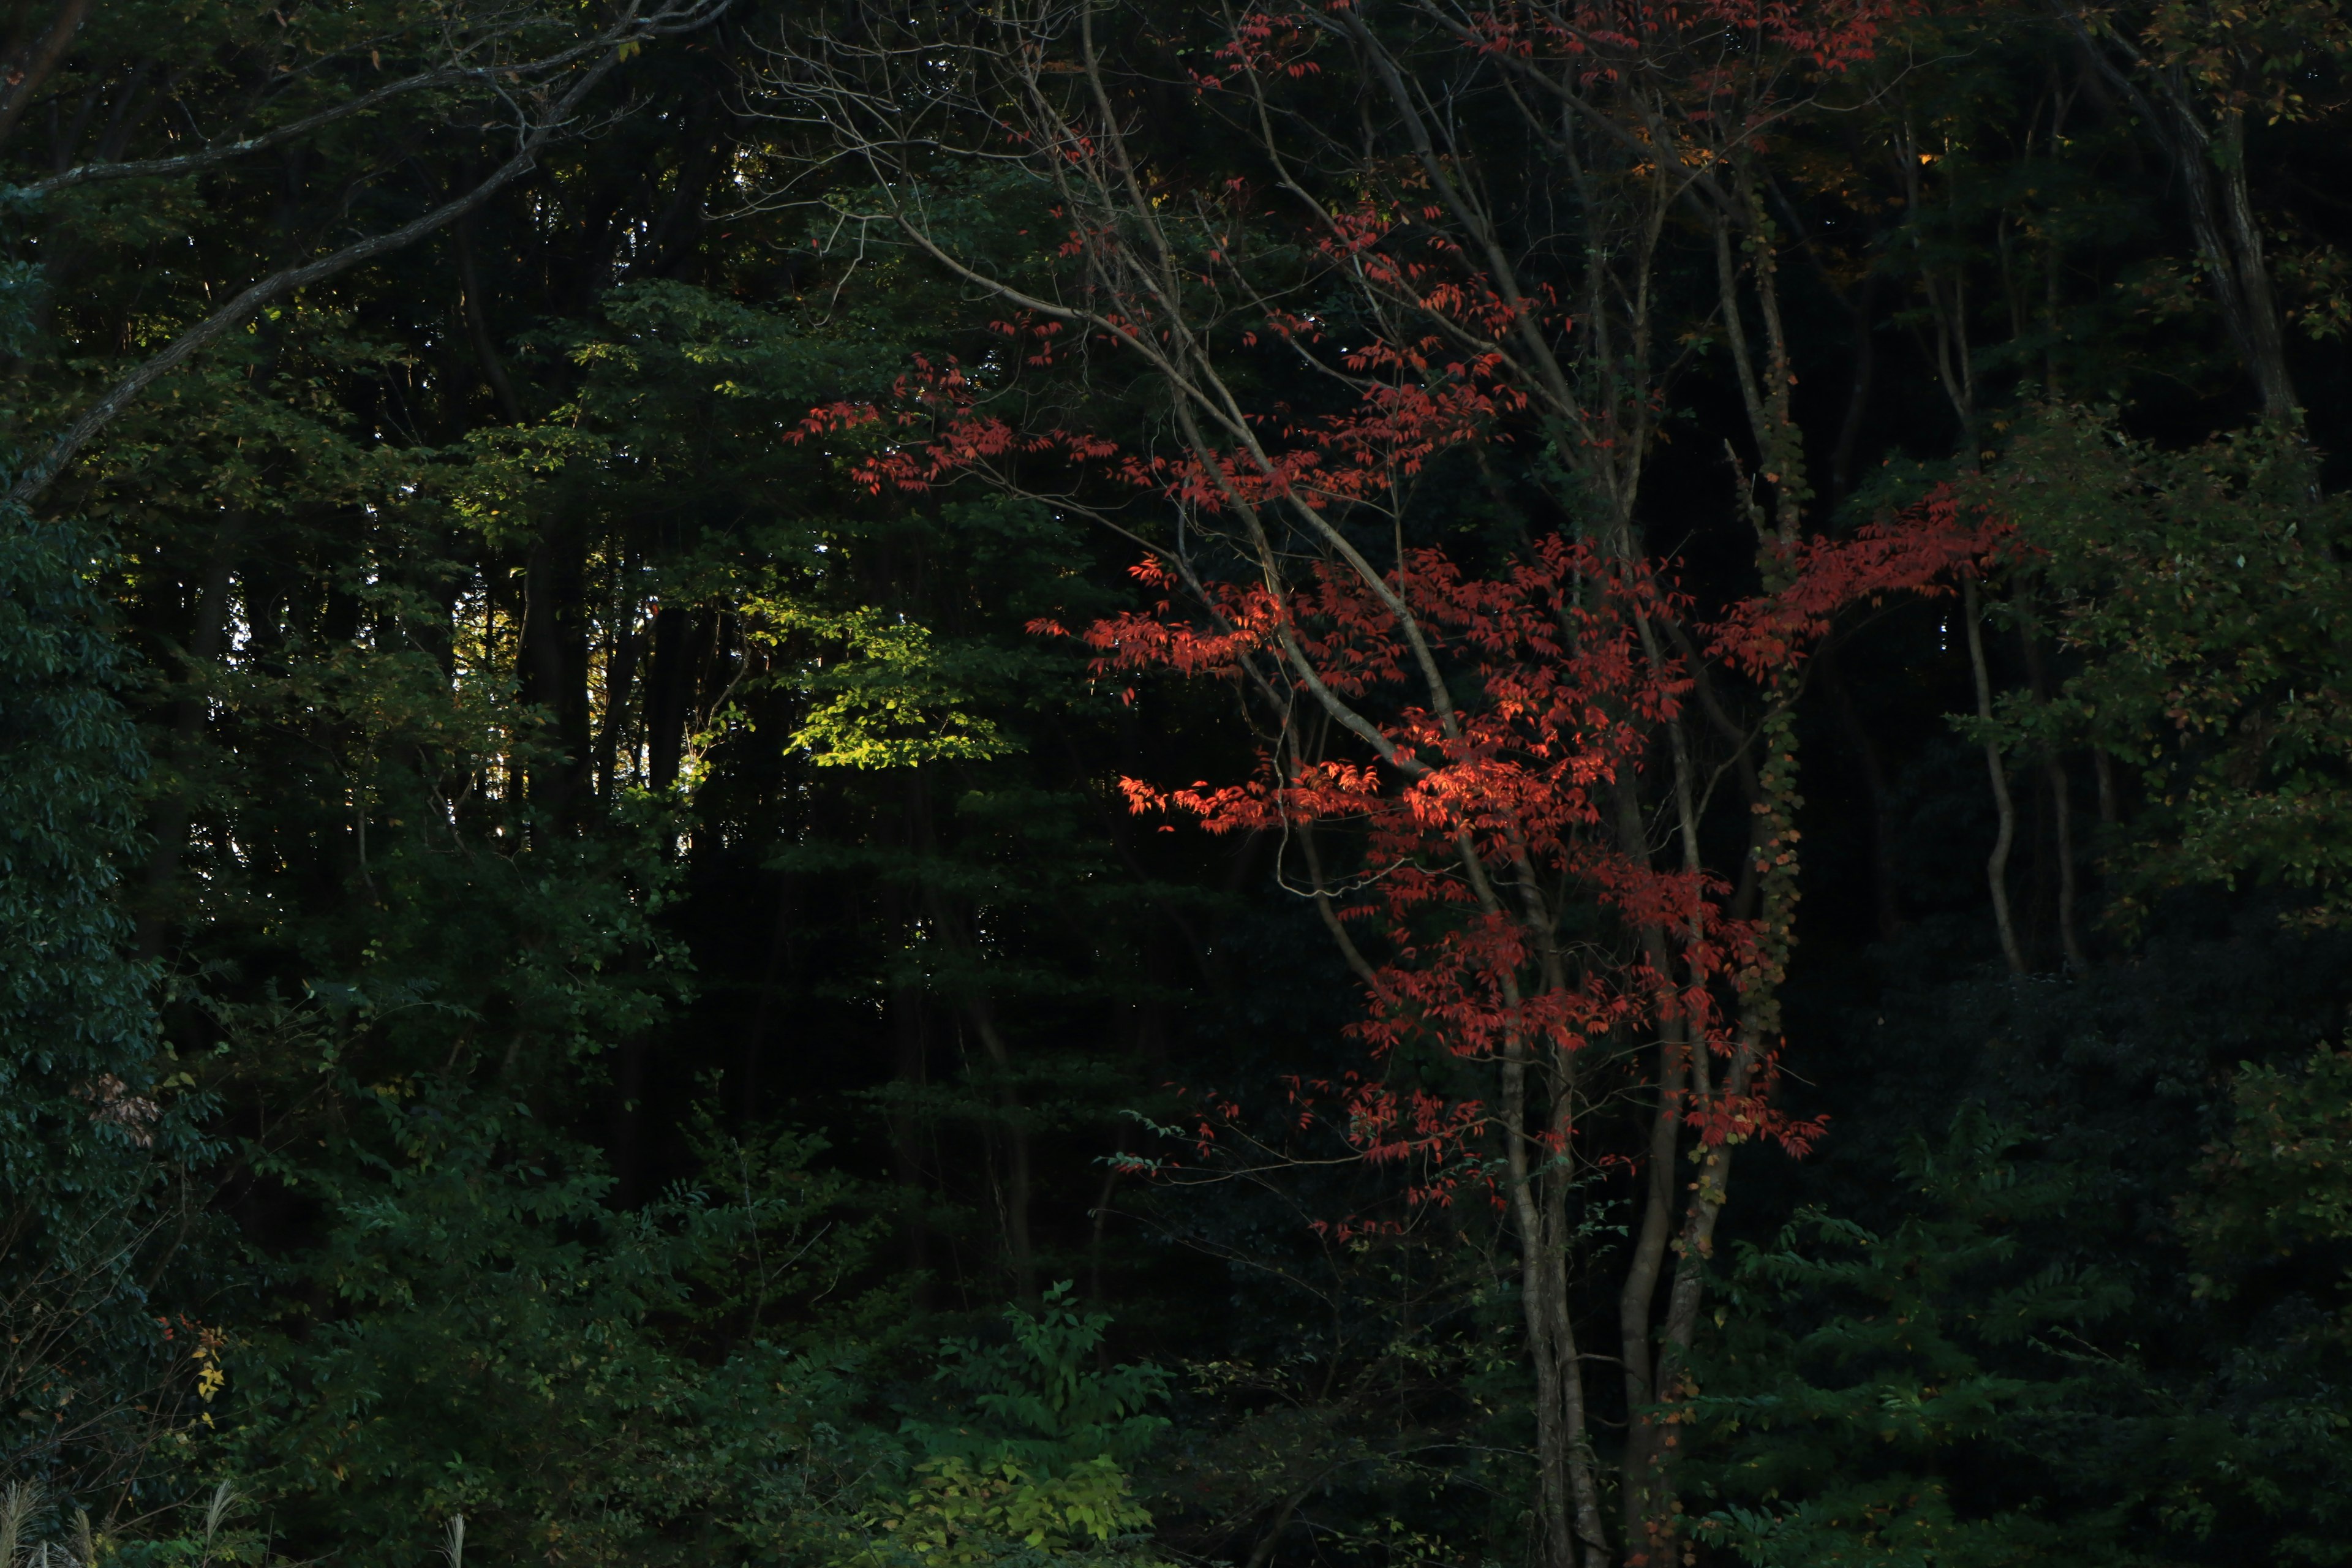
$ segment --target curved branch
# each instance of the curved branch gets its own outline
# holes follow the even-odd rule
[[[283,269],[252,284],[124,376],[82,414],[11,484],[5,500],[12,505],[29,506],[100,430],[121,415],[145,389],[267,306],[303,288],[333,278],[360,264],[403,248],[472,212],[534,168],[541,152],[566,131],[587,95],[649,34],[681,32],[714,20],[732,0],[697,0],[679,20],[674,5],[642,22],[632,20],[602,35],[604,52],[558,100],[542,121],[526,134],[517,153],[473,189],[397,228],[354,242],[329,255]]]
[[[506,74],[538,75],[563,68],[593,52],[607,41],[599,38],[527,65],[508,67],[449,66],[413,75],[259,134],[212,145],[194,153],[168,157],[81,164],[52,176],[16,188],[25,195],[39,196],[90,184],[130,178],[177,176],[195,173],[285,144],[396,98],[433,87],[466,80],[486,81]]]

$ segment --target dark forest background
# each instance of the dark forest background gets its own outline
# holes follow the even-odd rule
[[[21,0],[0,10],[0,1568],[44,1563],[881,1563],[2262,1564],[2352,1561],[2351,556],[2347,20],[2325,0],[1652,8],[1381,0],[1245,14],[1201,4],[834,5],[814,0]],[[1245,781],[1271,731],[1239,675],[1104,668],[1073,628],[1185,597],[1129,570],[1195,536],[1210,576],[1255,583],[1226,503],[1091,468],[1055,431],[1179,462],[1205,449],[1175,374],[1081,314],[1045,353],[1025,299],[1201,331],[1255,429],[1348,411],[1368,380],[1432,387],[1461,369],[1367,370],[1343,354],[1471,328],[1436,305],[1401,323],[1305,213],[1347,210],[1473,293],[1513,268],[1565,383],[1435,442],[1385,512],[1344,526],[1496,574],[1545,538],[1616,540],[1679,585],[1685,671],[1725,608],[1771,591],[1773,527],[1843,541],[1950,495],[2007,531],[2003,553],[1843,605],[1784,679],[1717,669],[1630,752],[1612,811],[1660,868],[1676,863],[1670,752],[1706,792],[1689,821],[1728,919],[1786,919],[1774,1115],[1825,1121],[1804,1156],[1747,1136],[1716,1226],[1675,1347],[1664,1289],[1627,1331],[1678,1371],[1621,1377],[1620,1290],[1654,1168],[1675,1205],[1717,1179],[1694,1131],[1647,1142],[1659,1079],[1617,1057],[1551,1181],[1589,1407],[1556,1445],[1493,1125],[1465,1134],[1444,1202],[1328,1103],[1366,1078],[1494,1106],[1444,1039],[1370,1050],[1365,984],[1317,910],[1290,834],[1132,811],[1121,784]],[[1103,304],[1171,234],[1190,302]],[[1321,829],[1331,875],[1375,896],[1374,849],[1343,820]],[[1594,953],[1634,942],[1569,877],[1562,921]],[[1118,132],[1123,165],[1007,135],[1045,122]],[[1756,870],[1766,808],[1789,812],[1783,879]],[[1000,447],[958,453],[959,415],[1003,420]],[[1328,563],[1310,528],[1268,548]]]

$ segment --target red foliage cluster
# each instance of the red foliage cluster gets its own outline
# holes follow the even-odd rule
[[[917,354],[914,370],[894,380],[888,416],[874,404],[840,402],[814,408],[783,438],[795,445],[830,434],[887,423],[906,431],[929,426],[928,437],[894,445],[856,465],[856,477],[873,494],[890,489],[919,493],[941,481],[1010,457],[1061,452],[1080,462],[1116,456],[1115,444],[1060,429],[1024,432],[1000,416],[977,413],[979,389],[952,355],[938,364]],[[1009,335],[1029,334],[1045,345],[1033,359],[1047,356],[1057,324],[998,323],[998,330]]]
[[[1379,718],[1384,759],[1301,758],[1265,752],[1247,782],[1172,788],[1122,779],[1132,810],[1188,816],[1212,833],[1340,825],[1360,839],[1364,857],[1341,918],[1378,930],[1381,952],[1366,1016],[1351,1030],[1379,1060],[1409,1045],[1488,1062],[1510,1051],[1576,1053],[1604,1038],[1634,1038],[1672,1021],[1693,1046],[1727,1058],[1737,1049],[1737,999],[1757,978],[1757,930],[1724,913],[1722,883],[1626,853],[1603,826],[1604,790],[1623,770],[1641,767],[1650,734],[1677,711],[1690,683],[1685,670],[1645,654],[1639,621],[1688,616],[1689,606],[1641,563],[1607,559],[1589,544],[1551,537],[1494,578],[1470,578],[1436,550],[1412,551],[1389,580],[1465,696],[1450,716],[1421,704],[1398,616],[1347,569],[1328,564],[1286,595],[1258,584],[1214,585],[1205,622],[1177,609],[1172,574],[1149,562],[1135,575],[1165,595],[1146,609],[1097,621],[1083,634],[1104,677],[1150,670],[1238,679],[1244,658],[1270,669],[1284,633],[1326,687]],[[1937,591],[1937,579],[1993,549],[1997,529],[1966,524],[1952,492],[1941,488],[1920,505],[1843,540],[1811,539],[1790,552],[1785,589],[1738,602],[1706,632],[1718,656],[1761,679],[1792,671],[1841,609],[1900,592]],[[1303,1127],[1318,1118],[1365,1160],[1416,1162],[1412,1201],[1448,1201],[1464,1174],[1486,1175],[1473,1145],[1487,1128],[1483,1108],[1351,1077],[1341,1083],[1291,1082]],[[1541,945],[1554,939],[1520,903],[1481,896],[1478,877],[1494,883],[1563,888],[1622,932],[1663,933],[1674,958],[1664,973],[1629,940],[1604,960],[1591,942],[1548,984]],[[1822,1131],[1771,1106],[1777,1042],[1764,1041],[1745,1090],[1688,1095],[1682,1113],[1702,1143],[1770,1138],[1801,1153]],[[1218,1136],[1214,1118],[1202,1118],[1202,1151]]]
[[[1680,1112],[1703,1143],[1769,1137],[1800,1151],[1820,1131],[1769,1105],[1778,1041],[1741,1038],[1741,1001],[1778,972],[1761,931],[1727,913],[1723,883],[1628,851],[1607,821],[1612,789],[1680,710],[1692,678],[1644,628],[1692,622],[1692,605],[1647,563],[1555,535],[1490,576],[1471,575],[1436,549],[1408,550],[1375,582],[1360,562],[1330,558],[1299,574],[1189,584],[1156,558],[1134,569],[1154,602],[1083,630],[1105,678],[1150,672],[1271,681],[1304,711],[1342,701],[1370,744],[1352,756],[1269,747],[1248,780],[1179,787],[1122,780],[1132,810],[1189,817],[1213,833],[1338,827],[1361,855],[1335,911],[1370,949],[1367,1015],[1352,1028],[1379,1067],[1333,1082],[1291,1081],[1292,1107],[1304,1124],[1332,1127],[1357,1159],[1415,1163],[1412,1200],[1444,1202],[1482,1165],[1488,1110],[1388,1080],[1398,1056],[1554,1065],[1606,1039],[1628,1044],[1659,1033],[1747,1064],[1738,1073],[1696,1073]],[[1443,450],[1487,438],[1528,401],[1503,356],[1462,346],[1504,341],[1531,310],[1564,328],[1551,298],[1508,298],[1433,227],[1440,212],[1370,205],[1335,213],[1318,242],[1326,257],[1456,332],[1368,341],[1338,356],[1354,378],[1354,405],[1325,416],[1272,411],[1213,453],[1138,456],[1088,433],[1024,430],[986,409],[979,384],[957,363],[918,361],[883,409],[845,404],[813,410],[790,439],[886,424],[892,438],[856,469],[869,489],[920,491],[963,472],[1042,457],[1151,491],[1205,517],[1282,510],[1336,518],[1366,502],[1397,504],[1404,479]],[[1895,593],[1926,590],[1988,549],[1991,536],[1940,489],[1916,509],[1842,540],[1811,539],[1766,564],[1776,589],[1735,605],[1688,644],[1779,693],[1842,609]],[[1478,17],[1474,48],[1611,58],[1662,47],[1665,35],[1731,30],[1831,70],[1863,58],[1913,0],[1513,0]],[[1218,57],[1222,70],[1307,74],[1321,30],[1309,12],[1253,12]],[[1058,327],[1025,320],[996,324],[1037,365],[1052,360]],[[1205,1160],[1242,1108],[1212,1100],[1190,1139]],[[1260,331],[1304,345],[1320,339],[1317,319],[1269,310]],[[1098,315],[1093,331],[1141,346],[1160,340],[1139,315]],[[1451,696],[1435,708],[1422,650],[1440,665]]]
[[[1789,667],[1827,631],[1835,614],[1856,604],[1879,602],[1892,593],[1939,594],[1938,578],[1991,551],[2008,530],[1990,519],[1965,520],[1958,493],[1950,484],[1938,484],[1916,505],[1896,517],[1874,521],[1847,539],[1803,541],[1780,563],[1790,584],[1780,594],[1755,596],[1733,605],[1713,629],[1710,651],[1758,679]]]
[[[1135,810],[1186,813],[1213,833],[1341,823],[1362,837],[1366,894],[1343,917],[1379,929],[1384,952],[1367,1017],[1353,1028],[1378,1058],[1407,1044],[1430,1044],[1459,1058],[1493,1059],[1511,1048],[1569,1053],[1672,1016],[1719,1052],[1732,1048],[1722,990],[1750,961],[1753,931],[1721,914],[1719,886],[1624,855],[1601,827],[1605,789],[1621,770],[1639,766],[1648,732],[1675,712],[1689,685],[1685,672],[1644,657],[1636,618],[1682,613],[1643,565],[1608,561],[1588,544],[1552,537],[1494,578],[1470,578],[1436,551],[1413,551],[1390,582],[1472,698],[1448,715],[1412,700],[1402,628],[1393,611],[1349,573],[1327,567],[1285,601],[1263,586],[1224,586],[1211,626],[1178,618],[1170,601],[1087,628],[1101,674],[1163,668],[1192,675],[1230,673],[1286,629],[1327,687],[1381,716],[1390,761],[1262,759],[1256,777],[1241,784],[1163,790],[1133,778],[1122,782]],[[1673,931],[1679,973],[1661,975],[1637,956],[1611,965],[1582,962],[1563,984],[1543,984],[1538,945],[1549,939],[1517,909],[1482,900],[1470,862],[1507,881],[1527,872],[1577,889],[1623,925]],[[1360,1083],[1345,1092],[1344,1137],[1368,1159],[1433,1158],[1484,1125],[1472,1106],[1444,1113]],[[1715,1108],[1692,1107],[1707,1128],[1731,1125]],[[1149,565],[1138,574],[1160,588],[1172,586],[1163,570]],[[1740,1111],[1758,1131],[1773,1131],[1767,1117]]]
[[[1234,23],[1234,37],[1214,52],[1222,70],[1192,73],[1195,86],[1204,90],[1216,90],[1238,74],[1279,74],[1295,79],[1319,72],[1319,66],[1309,57],[1318,38],[1311,19],[1304,13],[1249,12]]]
[[[1690,673],[1643,641],[1642,625],[1690,620],[1693,607],[1646,563],[1553,535],[1492,576],[1472,576],[1436,549],[1411,550],[1377,586],[1347,563],[1327,560],[1296,582],[1232,581],[1204,584],[1205,602],[1180,603],[1178,574],[1155,558],[1132,569],[1155,599],[1083,630],[1097,674],[1240,678],[1245,661],[1286,682],[1310,710],[1318,683],[1375,724],[1381,744],[1358,757],[1265,752],[1249,780],[1175,787],[1122,780],[1133,811],[1189,816],[1212,833],[1335,826],[1362,847],[1339,917],[1378,938],[1367,1014],[1351,1030],[1379,1063],[1407,1048],[1473,1062],[1573,1055],[1602,1040],[1633,1041],[1668,1026],[1693,1048],[1725,1058],[1745,1048],[1755,1068],[1685,1095],[1681,1114],[1702,1143],[1770,1138],[1801,1153],[1822,1131],[1770,1105],[1778,1042],[1738,1039],[1739,999],[1759,977],[1759,931],[1725,912],[1723,883],[1627,853],[1603,822],[1610,787],[1681,710]],[[1205,468],[1195,459],[1135,459],[1099,437],[1024,432],[976,410],[975,387],[957,366],[923,363],[899,384],[899,426],[931,421],[929,435],[865,461],[867,484],[915,491],[1008,455],[1051,453],[1087,463],[1209,513],[1285,499],[1317,508],[1370,498],[1436,451],[1482,437],[1493,405],[1482,372],[1395,354],[1402,375],[1367,389],[1356,411],[1286,427],[1292,445]],[[1996,529],[1965,519],[1954,492],[1940,488],[1917,507],[1841,540],[1810,539],[1777,562],[1780,590],[1741,600],[1700,633],[1699,646],[1768,687],[1785,684],[1840,610],[1895,593],[1921,591],[1993,548]],[[1465,1180],[1495,1190],[1482,1150],[1490,1127],[1486,1105],[1383,1082],[1386,1068],[1333,1082],[1291,1081],[1295,1114],[1335,1131],[1356,1159],[1410,1164],[1409,1202],[1446,1204]],[[1539,919],[1526,897],[1537,886],[1580,903],[1585,934],[1572,963],[1545,949],[1560,940],[1558,910]],[[1456,695],[1445,711],[1433,710],[1391,596],[1403,605]],[[1212,1098],[1189,1139],[1210,1160],[1243,1108]],[[811,411],[802,436],[880,422],[878,410],[843,406]]]

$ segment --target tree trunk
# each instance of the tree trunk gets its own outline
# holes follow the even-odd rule
[[[1997,837],[1985,865],[1999,940],[2011,973],[2023,975],[2028,968],[2017,937],[2011,907],[2007,879],[2008,860],[2015,835],[2015,812],[2001,750],[1989,736],[1982,744],[1997,815]],[[1980,597],[1974,577],[1963,579],[1963,616],[1979,720],[1989,725],[1994,717],[1990,680],[1983,646]]]
[[[2052,805],[2058,876],[2057,924],[2063,958],[2068,967],[2079,974],[2089,967],[2076,925],[2077,876],[2073,828],[2071,779],[2063,755],[2053,749],[2043,759],[2043,771]],[[2017,597],[2021,612],[2021,639],[2030,685],[2038,704],[2051,702],[2053,692],[2038,623],[2021,589]]]
[[[684,744],[698,693],[700,669],[716,631],[710,616],[666,607],[656,612],[645,701],[648,788],[656,795],[669,793],[677,782],[684,752]]]
[[[1008,1261],[1015,1291],[1022,1300],[1034,1303],[1039,1297],[1032,1221],[1034,1193],[1031,1142],[1025,1107],[1013,1081],[1013,1065],[1009,1047],[997,1024],[992,1005],[984,994],[976,993],[966,1000],[963,1010],[982,1042],[995,1080],[994,1092],[1006,1160],[1004,1217]]]
[[[191,827],[189,804],[184,787],[173,789],[158,806],[149,824],[152,847],[145,870],[145,885],[136,931],[136,949],[142,961],[160,957],[173,924],[169,903]],[[229,512],[212,542],[211,556],[200,578],[182,679],[192,680],[218,659],[226,636],[229,595],[242,538],[250,521],[249,510],[240,508]],[[175,701],[166,756],[176,768],[184,769],[193,762],[196,743],[203,732],[207,703],[201,695],[190,693]]]
[[[532,549],[528,562],[519,686],[524,701],[547,710],[542,741],[555,754],[541,762],[529,781],[529,797],[551,824],[574,822],[593,755],[587,690],[588,656],[583,549],[579,537],[561,520]]]
[[[594,782],[600,801],[608,811],[616,805],[623,779],[628,770],[622,763],[622,747],[632,709],[638,668],[643,656],[644,637],[625,623],[609,649],[602,729],[595,745]],[[622,605],[624,616],[634,616],[634,605]]]
[[[1580,1363],[1568,1297],[1564,1173],[1535,1170],[1529,1147],[1542,1152],[1549,1164],[1549,1150],[1528,1131],[1529,1065],[1525,1039],[1513,1035],[1502,1068],[1502,1106],[1510,1187],[1509,1211],[1521,1259],[1521,1300],[1535,1380],[1539,1505],[1544,1564],[1552,1568],[1604,1568],[1612,1556],[1601,1520],[1587,1430]],[[1566,1122],[1569,1105],[1567,1088],[1561,1085],[1552,1121]]]
[[[918,1310],[928,1310],[931,1302],[926,1185],[923,1155],[924,1120],[914,1108],[915,1099],[929,1084],[929,1047],[926,1007],[919,980],[902,964],[894,969],[888,981],[887,1005],[893,1049],[893,1083],[900,1097],[891,1105],[887,1118],[892,1154],[892,1178],[898,1193],[904,1246],[903,1268],[915,1279],[914,1298]],[[911,935],[911,911],[902,892],[893,888],[884,894],[885,929]]]

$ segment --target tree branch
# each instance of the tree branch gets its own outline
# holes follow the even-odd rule
[[[5,145],[37,91],[62,59],[74,37],[95,6],[96,0],[65,0],[58,15],[28,58],[20,62],[11,60],[7,80],[0,84],[0,145]]]
[[[590,92],[648,35],[681,33],[716,19],[731,0],[693,0],[688,5],[670,5],[648,18],[626,20],[599,37],[605,51],[555,103],[540,124],[527,132],[517,153],[473,189],[397,228],[362,239],[314,260],[287,268],[247,287],[128,374],[80,416],[12,484],[5,498],[10,504],[29,507],[90,440],[153,383],[274,301],[417,241],[475,210],[534,168],[540,153],[564,132]]]
[[[501,76],[540,76],[572,64],[610,43],[602,37],[529,64],[497,67],[452,65],[417,73],[270,131],[173,157],[85,163],[17,188],[24,194],[37,196],[98,182],[142,177],[173,177],[195,173],[292,142],[341,121],[411,92],[464,80],[488,82]]]

